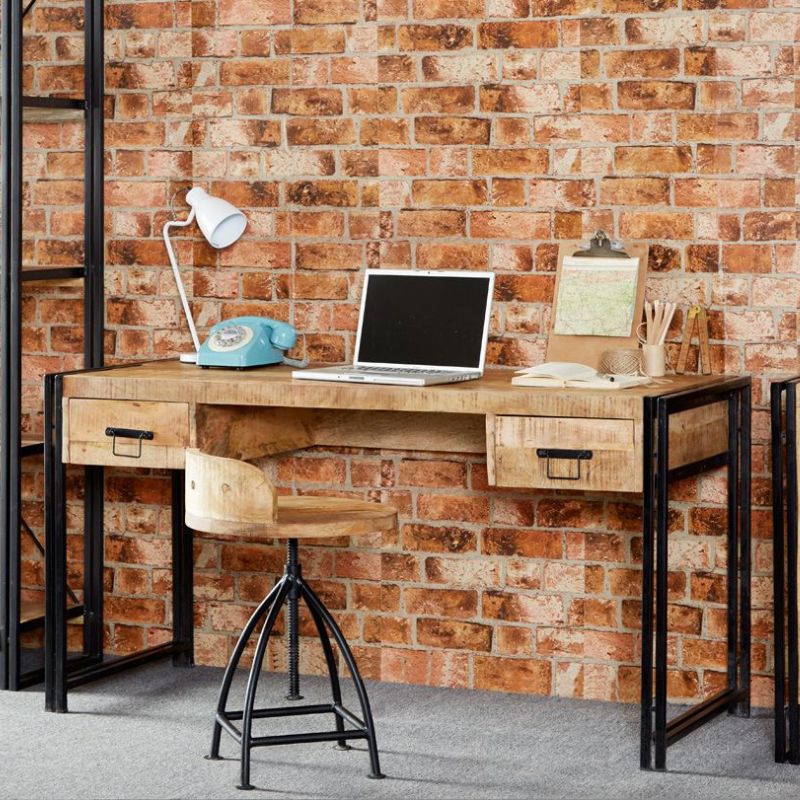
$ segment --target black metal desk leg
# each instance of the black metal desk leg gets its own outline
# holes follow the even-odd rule
[[[45,707],[47,711],[67,712],[67,631],[66,582],[67,560],[65,482],[65,469],[62,459],[62,379],[60,375],[50,375],[45,378],[45,478],[48,483],[46,495],[50,501],[45,505],[47,546],[45,556],[46,605],[45,612]]]
[[[654,523],[655,483],[654,427],[654,401],[650,398],[645,398],[644,403],[643,447],[643,523],[641,653],[640,762],[640,769],[652,769],[652,755],[653,631]]]
[[[787,593],[786,597],[787,619],[788,701],[789,762],[793,764],[800,764],[800,709],[798,705],[798,597],[797,567],[798,563],[798,534],[797,530],[798,514],[797,423],[796,386],[791,384],[787,393],[786,406],[786,499],[787,505],[786,518],[787,522],[786,533]]]
[[[737,693],[739,689],[739,584],[740,576],[739,551],[740,529],[739,510],[740,446],[740,422],[741,390],[729,394],[728,401],[727,507],[727,573],[726,577],[727,633],[726,666],[727,676],[726,685],[734,694],[728,705],[728,713],[734,713],[738,705]]]
[[[667,667],[668,601],[668,488],[669,484],[668,465],[669,414],[666,401],[659,397],[656,402],[657,447],[656,460],[656,539],[655,642],[655,769],[660,770],[666,769],[667,737]]]
[[[740,471],[739,475],[740,491],[739,541],[740,595],[740,653],[739,676],[740,688],[743,693],[737,708],[737,715],[742,716],[750,716],[751,638],[751,532],[750,528],[751,514],[751,401],[750,386],[745,386],[740,392]]]
[[[775,626],[774,624],[775,714],[775,762],[785,762],[787,754],[786,740],[785,689],[786,672],[785,667],[785,554],[784,543],[785,529],[783,485],[784,479],[784,433],[782,413],[783,384],[773,384],[771,388],[771,425],[772,457],[773,549],[774,580],[773,593]]]
[[[181,650],[173,655],[173,665],[178,666],[192,666],[194,662],[193,657],[193,557],[192,531],[184,524],[184,488],[185,473],[181,470],[173,470],[172,475],[172,541],[173,599],[173,641],[183,646]]]
[[[89,466],[84,469],[85,481],[84,520],[84,597],[83,642],[84,654],[99,662],[103,659],[104,617],[104,468],[97,466]]]

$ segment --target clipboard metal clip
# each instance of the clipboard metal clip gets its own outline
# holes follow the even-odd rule
[[[603,229],[598,229],[594,236],[586,247],[573,253],[573,257],[583,257],[590,258],[594,257],[617,258],[630,258],[619,241],[611,241]]]

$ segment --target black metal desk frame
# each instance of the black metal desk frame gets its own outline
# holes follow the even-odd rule
[[[62,458],[62,385],[64,375],[73,373],[61,373],[45,376],[45,474],[47,503],[45,525],[47,546],[45,562],[46,601],[45,616],[45,707],[47,711],[67,712],[67,690],[127,669],[170,656],[176,666],[191,666],[193,662],[193,561],[192,532],[184,525],[184,471],[172,471],[172,575],[173,637],[171,641],[121,657],[108,659],[104,655],[103,648],[104,478],[104,468],[95,466],[85,468],[84,509],[84,557],[83,652],[80,656],[67,657],[67,583],[66,467]]]
[[[723,711],[748,717],[750,707],[750,380],[748,376],[720,386],[644,398],[641,730],[640,765],[642,769],[654,769],[665,770],[667,748]],[[85,551],[85,653],[75,664],[67,658],[65,466],[62,462],[62,373],[45,378],[45,461],[49,503],[46,522],[49,545],[47,552],[46,710],[67,712],[67,689],[169,655],[177,665],[191,665],[193,642],[192,592],[193,567],[191,533],[183,522],[183,471],[173,471],[172,509],[173,543],[173,641],[111,661],[102,660],[103,468],[90,466],[86,488]],[[727,688],[672,719],[667,721],[668,539],[669,488],[672,481],[727,466],[728,490]],[[673,414],[723,401],[728,405],[728,447],[723,453],[669,470],[669,422]]]
[[[775,718],[775,761],[800,765],[800,700],[798,696],[798,576],[798,534],[797,387],[800,380],[799,376],[786,381],[773,383],[771,387],[771,421],[772,463],[774,618]]]
[[[640,767],[652,770],[655,750],[655,770],[665,770],[667,748],[723,711],[749,717],[750,709],[750,489],[751,481],[750,380],[748,376],[731,385],[699,391],[678,392],[644,399],[644,491],[643,524]],[[727,466],[727,534],[728,556],[727,588],[727,687],[670,720],[667,719],[668,557],[668,537],[669,487],[671,482],[723,466]],[[723,454],[669,470],[669,422],[672,414],[717,402],[727,400],[728,420],[728,448]]]

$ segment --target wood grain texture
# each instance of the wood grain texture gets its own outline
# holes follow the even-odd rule
[[[511,386],[512,371],[498,369],[488,370],[481,379],[456,384],[421,387],[374,385],[355,385],[292,380],[290,367],[276,366],[240,372],[225,370],[204,370],[172,359],[90,373],[67,375],[64,379],[64,397],[184,402],[230,406],[242,405],[266,407],[429,412],[484,415],[488,413],[642,419],[642,397],[657,396],[688,389],[724,385],[736,378],[723,376],[672,376],[668,383],[620,390],[568,390]]]
[[[668,462],[670,469],[717,455],[726,451],[728,446],[728,433],[727,402],[721,401],[716,403],[677,413],[671,416],[670,423]]]
[[[462,414],[439,414],[424,412],[341,411],[327,411],[317,413],[314,432],[315,443],[319,445],[364,447],[433,452],[482,453],[487,449],[482,415]]]
[[[641,470],[635,447],[633,420],[541,417],[497,416],[494,420],[493,446],[489,444],[490,475],[498,486],[582,490],[605,490],[631,492],[641,491]],[[578,462],[574,459],[548,458],[537,455],[537,448],[592,451],[592,458]]]
[[[279,497],[273,485],[260,469],[243,461],[204,454],[194,448],[186,452],[186,524],[195,531],[224,537],[267,538],[325,538],[363,534],[392,529],[396,523],[396,510],[389,505],[348,499],[311,496]]]
[[[417,412],[312,410],[291,408],[262,408],[250,406],[214,406],[203,404],[197,406],[197,447],[205,452],[244,460],[320,445],[469,453],[483,453],[486,448],[483,417],[479,415],[453,414],[447,415]]]
[[[246,460],[277,453],[306,448],[316,444],[314,411],[306,409],[282,408],[260,408],[249,406],[218,406],[199,404],[196,408],[196,438],[198,450],[215,455]]]
[[[189,405],[185,403],[86,399],[73,398],[64,401],[64,419],[63,444],[67,463],[183,469],[185,448],[190,444],[190,422]],[[115,447],[120,456],[114,454],[112,437],[105,435],[107,426],[152,431],[153,440],[141,440],[141,454],[138,458],[140,441],[133,439],[117,438]]]

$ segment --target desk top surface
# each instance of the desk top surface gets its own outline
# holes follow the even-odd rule
[[[740,376],[670,376],[667,383],[617,390],[561,389],[511,386],[511,370],[490,369],[478,380],[425,387],[357,384],[294,380],[289,367],[273,366],[244,371],[203,369],[173,359],[65,375],[63,397],[74,397],[139,401],[179,401],[204,404],[339,409],[384,410],[476,414],[521,414],[576,415],[637,418],[642,415],[642,398],[691,390],[732,385],[741,381]]]

